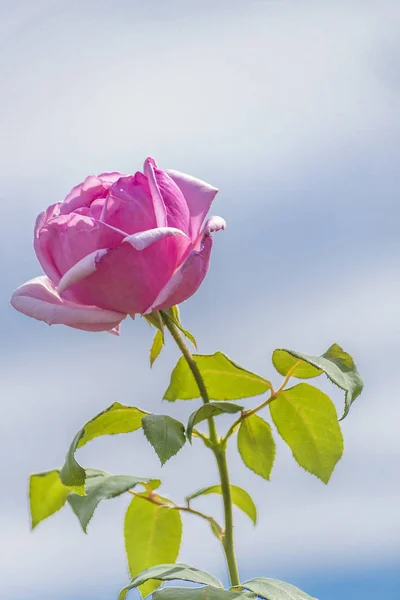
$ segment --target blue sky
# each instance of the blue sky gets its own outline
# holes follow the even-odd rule
[[[100,506],[85,537],[72,514],[65,510],[29,533],[25,486],[30,473],[60,466],[73,435],[90,417],[116,400],[185,419],[195,404],[161,405],[160,401],[178,354],[170,344],[151,372],[147,362],[152,333],[142,319],[124,324],[120,338],[46,326],[12,310],[8,303],[14,287],[41,273],[31,246],[34,218],[45,206],[59,200],[88,174],[112,169],[134,173],[149,154],[162,166],[189,172],[221,188],[211,212],[225,217],[229,228],[215,237],[211,270],[199,293],[181,308],[184,323],[197,337],[201,353],[222,350],[238,362],[276,381],[269,357],[274,348],[283,346],[318,355],[336,340],[355,356],[366,387],[344,424],[345,454],[327,487],[296,467],[289,451],[280,441],[271,483],[262,481],[241,465],[233,446],[230,452],[232,480],[252,492],[261,516],[255,530],[240,513],[236,515],[236,540],[243,579],[261,574],[290,580],[321,600],[395,598],[400,581],[399,464],[400,448],[397,388],[400,284],[398,221],[400,94],[399,45],[400,7],[396,1],[301,2],[263,0],[182,2],[73,1],[0,2],[0,65],[3,83],[0,99],[2,186],[2,302],[3,342],[1,352],[3,418],[0,423],[3,458],[0,475],[8,493],[1,494],[0,593],[10,600],[58,598],[100,600],[111,598],[127,581],[121,527],[127,499],[121,497]],[[188,448],[162,469],[140,433],[95,441],[80,451],[82,463],[117,473],[161,477],[164,493],[178,500],[192,490],[215,482],[214,465],[201,447]],[[187,517],[180,559],[224,577],[224,563],[217,544],[201,524]],[[219,502],[211,497],[201,501],[204,510],[220,512]],[[323,384],[341,410],[341,393]]]

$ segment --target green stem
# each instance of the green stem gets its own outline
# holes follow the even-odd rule
[[[216,459],[220,478],[224,507],[224,536],[222,543],[227,563],[231,586],[236,586],[240,584],[238,568],[235,554],[233,530],[233,517],[231,491],[230,485],[228,468],[225,447],[220,446],[213,451]]]
[[[210,445],[216,459],[221,485],[224,508],[224,536],[222,542],[223,549],[225,554],[231,586],[236,586],[240,584],[239,574],[236,559],[234,547],[232,499],[226,455],[226,444],[220,441],[217,433],[214,419],[211,416],[208,420]],[[183,355],[197,383],[203,402],[206,404],[210,402],[209,396],[201,374],[195,361],[188,347],[182,337],[178,329],[171,319],[162,311],[160,311],[161,316],[164,323]]]

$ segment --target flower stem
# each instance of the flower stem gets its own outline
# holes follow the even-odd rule
[[[226,456],[226,444],[221,442],[217,434],[215,422],[212,416],[208,420],[210,446],[216,459],[220,479],[224,510],[224,533],[222,544],[226,559],[231,586],[236,586],[240,584],[239,574],[236,559],[234,547],[232,499],[228,468]],[[197,365],[189,349],[173,321],[162,311],[160,311],[163,322],[182,353],[197,383],[204,405],[210,402],[209,396],[201,374]]]

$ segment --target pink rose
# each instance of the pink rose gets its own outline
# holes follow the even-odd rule
[[[153,159],[149,158],[144,163],[144,174],[126,175],[116,172],[87,177],[83,183],[73,188],[63,202],[56,203],[39,215],[35,226],[34,247],[40,263],[46,275],[30,280],[15,291],[11,300],[13,307],[27,315],[50,324],[62,324],[89,331],[112,331],[117,334],[120,322],[128,315],[145,314],[181,303],[195,293],[207,273],[212,245],[211,233],[225,228],[225,221],[219,217],[211,217],[201,226],[218,190],[204,182],[179,172],[160,170]]]

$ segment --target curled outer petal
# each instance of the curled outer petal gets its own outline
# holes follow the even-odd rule
[[[107,253],[109,249],[100,249],[91,253],[80,260],[63,275],[57,287],[57,290],[59,294],[63,292],[72,285],[80,281],[91,274],[96,270],[96,266],[100,259]]]
[[[120,323],[126,316],[125,314],[109,310],[104,310],[96,306],[83,305],[63,299],[46,276],[42,276],[31,280],[19,287],[14,293],[11,299],[11,303],[14,308],[26,315],[45,322],[50,325],[55,324],[63,324],[75,328],[90,331],[112,331],[118,334],[118,327]]]
[[[126,237],[123,241],[124,242],[130,243],[132,247],[139,251],[146,249],[148,247],[154,243],[166,237],[179,235],[184,237],[189,240],[186,234],[182,231],[176,228],[170,227],[160,227],[158,228],[152,229],[145,231],[140,232]]]
[[[194,249],[199,250],[205,238],[211,234],[217,232],[221,230],[226,230],[226,224],[225,220],[221,217],[217,216],[211,216],[206,222],[202,230],[199,235],[197,242]]]
[[[146,312],[147,314],[156,310],[161,310],[181,303],[193,295],[198,289],[206,275],[208,270],[212,246],[212,240],[211,236],[207,236],[204,241],[201,251],[192,251],[190,255],[162,289],[153,303]]]
[[[165,171],[176,184],[185,198],[190,214],[190,220],[191,238],[193,243],[197,240],[201,226],[210,208],[215,196],[218,192],[218,189],[203,181],[189,175],[172,170]]]

